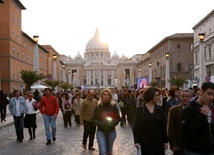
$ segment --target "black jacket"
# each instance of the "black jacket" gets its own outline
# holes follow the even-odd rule
[[[101,105],[103,104],[98,104],[96,108],[95,107],[94,115],[92,119],[93,123],[98,126],[98,130],[103,131],[101,132],[109,133],[115,130],[115,126],[119,123],[120,119],[118,108],[117,109],[116,104],[114,105],[113,106],[108,103],[108,104]]]
[[[205,114],[200,113],[200,108],[203,106],[197,102],[197,97],[190,102],[189,106],[184,109],[182,113],[182,138],[184,147],[189,151],[197,153],[207,154],[210,153],[214,153],[214,127],[214,107],[212,104],[210,107],[212,114],[212,122],[209,124],[207,120],[207,116],[203,115]]]

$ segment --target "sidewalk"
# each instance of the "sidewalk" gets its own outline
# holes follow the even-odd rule
[[[10,113],[8,106],[9,107],[8,105],[7,107],[7,112],[6,117],[6,121],[0,122],[0,129],[3,129],[12,125],[13,125],[13,121],[14,121],[13,117]],[[39,109],[37,112],[38,115],[39,111]]]
[[[8,106],[9,107],[7,104],[7,112],[6,117],[6,121],[0,122],[0,129],[6,128],[7,127],[13,125],[13,117],[10,113],[9,110]]]

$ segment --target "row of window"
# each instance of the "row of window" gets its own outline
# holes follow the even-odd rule
[[[33,59],[31,62],[31,58],[28,54],[27,57],[27,59],[25,60],[25,55],[26,54],[22,53],[22,56],[21,60],[22,60],[28,63],[31,63],[32,65],[33,61]],[[14,49],[13,47],[12,52],[13,57],[16,57],[15,47]],[[20,59],[20,55],[20,51],[17,51],[17,58]]]
[[[16,73],[14,72],[13,71],[12,80],[22,80],[19,78],[21,78],[20,73],[17,73],[17,79],[16,78]]]
[[[205,61],[211,60],[212,58],[212,53],[214,53],[214,47],[212,50],[212,44],[207,47],[204,47],[204,53]],[[199,52],[201,51],[197,51],[195,54],[195,62],[196,64],[200,63],[199,59],[200,57],[199,56]]]
[[[12,18],[13,22],[13,23],[17,23],[17,26],[20,26],[20,21],[18,17],[17,16],[17,20],[14,14]]]

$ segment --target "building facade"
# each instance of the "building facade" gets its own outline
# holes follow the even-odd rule
[[[1,89],[9,93],[16,89],[24,90],[25,85],[21,78],[20,71],[23,70],[34,70],[35,47],[38,46],[38,50],[39,56],[38,61],[39,73],[42,73],[46,75],[49,74],[53,75],[53,59],[51,50],[45,46],[44,47],[35,42],[32,38],[22,31],[22,13],[21,11],[27,9],[23,5],[19,0],[9,0],[3,2],[5,3],[0,3],[0,68],[0,89]],[[56,73],[59,73],[60,69],[62,68],[58,65]],[[58,56],[57,62],[60,62]],[[58,78],[62,77],[57,74]]]
[[[143,55],[142,62],[138,63],[137,67],[140,72],[140,76],[148,78],[152,81],[149,82],[155,81],[157,82],[159,87],[166,87],[166,83],[170,78],[175,77],[179,77],[184,79],[189,82],[187,84],[191,81],[193,76],[193,72],[191,69],[191,65],[193,62],[192,52],[191,49],[193,42],[193,33],[179,33],[167,37],[162,40]],[[166,53],[170,54],[169,55],[168,60],[169,65],[169,69],[167,71],[166,66],[167,65],[166,58]],[[168,79],[166,79],[166,74],[169,74]],[[170,85],[167,85],[168,89],[170,88]],[[149,75],[149,70],[151,70],[150,74],[152,75]]]
[[[109,52],[109,48],[107,43],[103,43],[101,40],[98,29],[96,29],[94,36],[87,42],[85,50],[84,57],[81,56],[79,52],[74,59],[70,57],[64,56],[66,55],[61,55],[60,59],[66,66],[66,75],[68,82],[74,86],[80,86],[84,89],[101,89],[106,87],[111,88],[118,87],[119,89],[124,86],[128,87],[133,88],[135,87],[137,74],[136,73],[136,65],[139,61],[140,56],[135,56],[130,59],[124,56],[120,57],[115,51],[113,55]]]
[[[193,48],[194,60],[193,66],[194,70],[194,80],[196,84],[199,84],[200,77],[202,81],[210,81],[214,82],[214,10],[211,11],[211,12],[200,21],[193,27],[194,33],[194,44]],[[200,33],[205,34],[205,37],[202,44],[203,44],[203,49],[200,50],[200,43],[199,34],[202,34]],[[205,70],[201,75],[200,71],[200,67],[202,67],[205,65],[204,70]],[[201,61],[200,55],[201,57],[201,52],[203,52],[203,58]],[[203,66],[201,66],[202,64],[203,62]]]

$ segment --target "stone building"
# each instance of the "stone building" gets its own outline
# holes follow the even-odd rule
[[[39,52],[38,64],[39,72],[45,74],[45,75],[49,74],[53,75],[54,71],[53,65],[54,63],[53,56],[52,58],[53,53],[57,54],[58,56],[56,60],[58,64],[56,68],[57,78],[61,80],[61,75],[60,70],[62,70],[62,63],[59,59],[59,55],[51,46],[42,46],[35,42],[32,38],[22,31],[22,10],[26,10],[23,4],[18,0],[7,0],[0,4],[0,88],[8,93],[13,91],[14,89],[18,89],[23,90],[25,86],[21,78],[20,71],[23,70],[34,70],[35,47],[38,46],[38,54]]]
[[[137,68],[139,68],[141,78],[142,77],[146,77],[150,79],[150,83],[152,81],[156,81],[160,87],[165,87],[170,88],[170,85],[166,86],[166,81],[167,83],[169,79],[173,77],[178,77],[182,78],[186,80],[191,80],[193,75],[193,70],[191,70],[191,66],[193,62],[192,52],[191,49],[193,41],[193,33],[179,33],[166,37],[144,54],[141,62],[137,64]],[[169,54],[168,61],[169,65],[169,69],[167,71],[166,67],[167,63],[166,62],[166,53]],[[166,74],[169,74],[167,81],[166,78]],[[149,70],[151,70],[150,75],[149,74]]]
[[[101,40],[98,29],[96,29],[94,36],[87,42],[85,50],[84,57],[81,56],[79,51],[75,58],[68,57],[64,55],[60,56],[61,61],[66,64],[66,72],[67,78],[69,83],[73,84],[75,86],[80,86],[84,89],[96,89],[109,87],[108,88],[118,87],[120,90],[122,86],[127,86],[134,89],[136,82],[136,64],[138,63],[141,56],[137,55],[129,59],[123,55],[121,58],[115,51],[112,56],[110,51],[109,53],[109,48],[107,43],[103,43]]]
[[[214,82],[214,10],[213,10],[209,13],[193,27],[194,33],[194,47],[193,45],[194,61],[193,65],[194,73],[194,82],[197,84],[199,84],[200,77],[202,81],[210,81]],[[202,49],[200,51],[200,44],[199,34],[204,34],[205,36],[202,44],[201,45],[203,45]],[[203,57],[202,59],[200,58],[201,54],[202,51],[203,53]],[[202,73],[199,71],[202,66]]]

